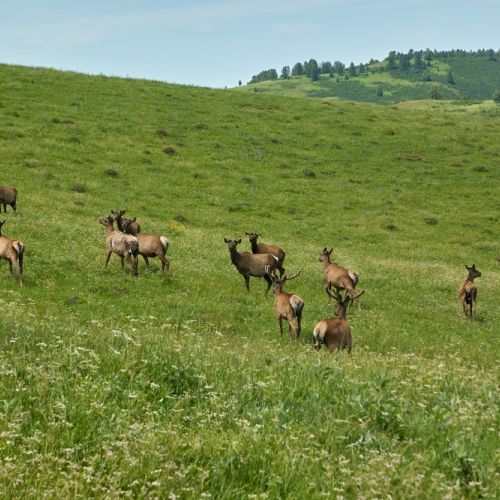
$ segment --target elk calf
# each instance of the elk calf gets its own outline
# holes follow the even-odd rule
[[[232,263],[234,264],[238,271],[244,278],[246,287],[248,292],[250,291],[249,285],[250,277],[264,277],[268,285],[267,289],[265,293],[267,294],[272,283],[271,275],[275,276],[275,271],[277,267],[278,259],[270,254],[254,254],[247,252],[239,253],[237,250],[237,245],[241,243],[241,239],[237,240],[230,240],[223,238],[228,247]]]
[[[474,283],[475,278],[481,277],[481,272],[476,268],[474,263],[471,267],[465,266],[468,272],[468,277],[462,284],[459,290],[459,298],[462,304],[463,308],[464,318],[466,318],[468,313],[469,313],[471,320],[474,320],[476,316],[476,309],[477,289]]]
[[[313,333],[315,348],[319,350],[323,343],[332,352],[347,348],[350,355],[352,348],[352,337],[350,327],[345,317],[348,305],[350,300],[354,300],[362,295],[364,291],[361,292],[352,297],[346,293],[343,299],[339,293],[327,291],[327,293],[336,300],[336,315],[330,318],[324,319],[318,322],[314,328]]]
[[[9,205],[11,206],[14,212],[16,212],[17,189],[13,187],[0,186],[0,203],[3,207],[5,214],[7,211],[6,206]],[[1,212],[1,206],[0,208],[0,214]]]
[[[285,274],[278,279],[273,274],[268,274],[273,282],[273,291],[275,296],[274,307],[279,324],[281,336],[283,336],[283,319],[287,320],[289,327],[289,333],[294,335],[298,340],[301,332],[301,321],[304,304],[303,300],[299,295],[283,292],[283,289],[285,282],[294,279],[300,275],[300,271],[289,277]],[[296,328],[293,321],[295,317],[297,321],[297,326]]]
[[[276,246],[262,243],[257,243],[257,239],[261,236],[259,234],[253,233],[245,233],[249,238],[251,244],[252,254],[270,254],[274,256],[278,259],[277,268],[280,272],[280,276],[283,276],[285,270],[283,267],[283,263],[285,256],[285,252],[280,248]]]
[[[324,269],[325,291],[329,296],[333,296],[329,292],[333,287],[337,293],[344,289],[354,302],[355,288],[359,279],[357,274],[354,270],[341,267],[336,262],[331,262],[330,257],[333,249],[329,250],[325,247],[320,255],[319,261],[323,263]],[[360,304],[358,300],[356,300],[359,309],[360,308]]]
[[[1,229],[5,221],[0,221],[0,259],[7,260],[9,263],[9,268],[11,276],[13,277],[13,270],[14,268],[19,278],[19,285],[23,287],[23,258],[25,247],[21,241],[12,239],[6,236],[1,236]]]
[[[131,262],[132,270],[134,275],[137,276],[138,255],[139,245],[137,238],[131,235],[125,234],[118,230],[114,230],[113,225],[113,217],[110,216],[106,217],[101,217],[98,222],[105,227],[107,231],[106,247],[107,251],[106,266],[107,268],[111,254],[114,253],[120,257],[121,261],[121,267],[124,268],[124,258]],[[133,261],[131,261],[131,257],[133,257]]]

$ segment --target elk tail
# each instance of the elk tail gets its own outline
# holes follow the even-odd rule
[[[22,242],[18,241],[16,241],[14,245],[14,249],[16,252],[20,270],[22,274],[23,266],[23,257],[25,249],[25,248]]]
[[[162,245],[164,250],[164,254],[166,254],[167,251],[170,244],[169,240],[164,236],[160,236],[160,241]]]

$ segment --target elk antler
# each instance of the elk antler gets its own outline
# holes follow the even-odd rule
[[[286,274],[282,277],[282,281],[289,281],[294,279],[298,277],[301,273],[301,271],[298,271],[298,272],[289,277],[286,276]]]

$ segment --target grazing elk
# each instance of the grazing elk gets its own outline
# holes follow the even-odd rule
[[[16,188],[10,187],[0,186],[0,205],[3,205],[4,212],[7,213],[6,205],[10,205],[14,212],[16,212],[16,208],[17,194],[18,192]],[[0,214],[1,212],[1,206],[0,208]]]
[[[474,263],[471,267],[465,266],[468,272],[468,277],[462,284],[459,290],[459,297],[463,307],[464,318],[466,318],[468,312],[472,321],[476,316],[476,309],[477,289],[474,283],[475,278],[481,277],[481,272],[476,268]]]
[[[336,263],[331,261],[330,257],[333,249],[328,250],[325,246],[318,260],[323,263],[324,268],[325,290],[330,297],[332,296],[328,291],[333,287],[338,294],[342,289],[346,291],[353,301],[356,294],[355,289],[359,279],[357,274],[354,270],[341,267]],[[359,309],[360,307],[359,300],[356,300]]]
[[[9,268],[11,276],[13,277],[13,269],[15,269],[19,278],[19,285],[23,287],[23,257],[25,249],[24,245],[21,241],[12,239],[6,236],[1,236],[1,229],[5,222],[6,221],[0,221],[0,259],[7,260],[9,263]]]
[[[332,292],[327,288],[327,292],[336,302],[336,316],[319,321],[314,328],[313,333],[315,348],[319,350],[324,343],[331,352],[337,351],[338,352],[342,349],[347,348],[349,355],[352,349],[352,337],[350,327],[345,317],[349,301],[359,297],[365,292],[363,291],[357,294],[352,297],[346,292],[344,299],[339,292]]]
[[[248,236],[251,244],[252,254],[270,254],[274,256],[278,259],[277,269],[279,270],[281,276],[283,276],[285,270],[283,267],[283,263],[285,256],[285,252],[280,248],[276,246],[262,243],[258,243],[257,240],[261,235],[255,233],[251,233],[245,232],[246,236]]]
[[[289,277],[285,274],[278,279],[277,279],[275,275],[268,273],[273,283],[273,291],[275,296],[274,307],[279,324],[281,336],[283,336],[283,319],[287,320],[289,327],[289,333],[294,334],[297,339],[299,338],[301,331],[301,321],[304,304],[303,300],[299,295],[283,292],[283,288],[286,281],[291,281],[300,275],[300,271]],[[297,321],[297,326],[296,328],[293,321],[295,317]]]
[[[168,239],[162,235],[154,235],[140,232],[141,229],[139,223],[136,222],[136,218],[132,219],[125,219],[122,217],[126,210],[112,210],[113,217],[117,222],[119,230],[126,234],[135,236],[139,243],[139,253],[143,258],[147,266],[149,266],[149,257],[153,258],[158,257],[162,264],[162,270],[169,269],[170,263],[166,257],[166,253],[170,243]]]
[[[121,261],[121,267],[124,268],[124,258],[131,262],[132,271],[135,276],[137,275],[139,244],[137,238],[131,235],[127,235],[120,231],[113,228],[113,223],[114,221],[112,216],[101,217],[98,222],[105,227],[107,231],[106,247],[107,251],[106,266],[107,268],[111,254],[114,253],[120,257]],[[131,261],[131,257],[133,257],[133,261]]]
[[[239,253],[237,250],[237,245],[241,243],[241,239],[237,240],[229,240],[224,237],[224,241],[227,245],[229,250],[232,263],[234,264],[240,274],[244,277],[246,287],[248,292],[250,291],[249,284],[251,276],[256,277],[264,277],[268,285],[267,289],[265,293],[267,294],[272,284],[272,280],[271,275],[275,275],[275,271],[277,267],[278,259],[274,256],[270,254],[254,254],[247,252]]]

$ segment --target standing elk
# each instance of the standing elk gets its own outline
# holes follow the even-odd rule
[[[12,187],[0,186],[0,204],[3,205],[4,212],[7,213],[6,205],[10,205],[14,212],[16,212],[16,206],[17,196],[18,192],[16,188]],[[1,212],[1,206],[0,208],[0,214]]]
[[[116,220],[118,229],[126,234],[130,234],[135,235],[141,231],[141,227],[136,218],[132,219],[123,218],[123,216],[126,212],[126,210],[119,210],[113,209],[112,214],[113,218]]]
[[[9,262],[9,268],[11,276],[13,277],[13,269],[15,269],[19,278],[19,285],[23,287],[23,258],[25,247],[21,241],[12,239],[6,236],[1,236],[1,229],[5,222],[6,221],[0,221],[0,258]]]
[[[237,250],[237,245],[241,243],[241,239],[237,240],[229,240],[224,237],[224,241],[227,245],[229,250],[232,263],[234,264],[238,271],[244,278],[248,293],[250,290],[249,284],[251,276],[256,277],[264,277],[268,285],[265,294],[267,294],[273,282],[271,276],[275,276],[275,271],[277,267],[278,259],[274,256],[270,254],[254,254],[247,252],[239,253]]]
[[[468,312],[472,321],[476,318],[477,296],[477,289],[474,283],[475,278],[481,277],[481,272],[473,264],[471,267],[465,266],[468,272],[468,277],[462,284],[459,290],[459,297],[463,307],[464,318],[466,319]]]
[[[355,288],[359,279],[357,274],[354,270],[341,267],[336,263],[331,261],[330,257],[333,249],[328,250],[325,246],[318,260],[323,263],[324,268],[325,290],[330,297],[333,296],[328,292],[333,287],[337,293],[344,289],[354,302],[356,293]],[[356,299],[359,309],[360,307],[359,300]]]
[[[276,257],[278,261],[277,268],[280,272],[280,276],[283,276],[285,270],[283,267],[283,263],[285,256],[285,252],[280,248],[276,246],[262,243],[258,243],[257,240],[261,235],[255,233],[251,233],[245,232],[246,236],[248,236],[251,244],[252,254],[270,254]]]
[[[313,333],[315,348],[319,350],[323,343],[332,352],[347,348],[350,355],[352,348],[352,337],[350,327],[345,317],[349,301],[353,300],[364,294],[364,290],[352,297],[346,293],[344,298],[337,292],[332,292],[327,288],[327,292],[336,302],[336,315],[330,318],[324,319],[318,322],[314,328]]]
[[[135,276],[137,276],[138,257],[139,245],[137,238],[131,235],[127,235],[120,231],[113,228],[113,223],[114,221],[112,216],[102,217],[98,221],[107,229],[106,250],[107,248],[106,269],[112,253],[114,253],[120,257],[121,261],[121,267],[124,268],[124,258],[131,262],[132,271]],[[131,261],[131,257],[133,257],[133,261]]]
[[[153,258],[158,257],[162,264],[162,270],[169,269],[170,263],[166,257],[166,253],[168,249],[170,242],[165,236],[142,233],[139,223],[135,219],[126,219],[122,217],[126,210],[112,210],[113,217],[117,223],[118,227],[123,233],[135,236],[139,243],[139,253],[143,258],[147,266],[149,266],[149,257]]]
[[[287,320],[289,327],[289,333],[294,335],[297,340],[299,338],[301,331],[301,321],[304,304],[303,300],[299,295],[283,292],[283,288],[286,281],[291,281],[300,275],[300,271],[289,277],[284,274],[278,280],[275,275],[268,273],[273,283],[273,291],[275,296],[274,307],[279,324],[281,337],[283,334],[283,319]],[[297,326],[296,328],[293,321],[296,317],[297,322]]]

